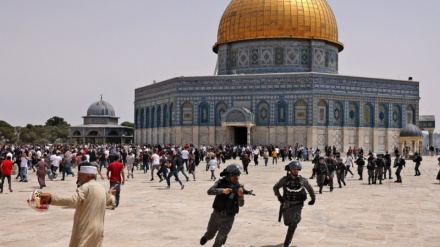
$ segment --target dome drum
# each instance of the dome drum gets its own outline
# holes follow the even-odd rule
[[[334,43],[318,40],[296,39],[275,39],[273,40],[255,40],[243,41],[225,44],[220,45],[218,49],[218,59],[217,63],[219,75],[244,74],[273,73],[308,72],[329,73],[334,74],[338,74],[338,48]]]

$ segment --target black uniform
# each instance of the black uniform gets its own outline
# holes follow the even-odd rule
[[[317,162],[319,163],[316,166],[315,173],[316,171],[317,177],[317,184],[319,187],[319,193],[322,193],[322,189],[324,185],[325,180],[328,175],[328,168],[325,162],[321,164],[322,163]]]
[[[385,160],[383,159],[383,155],[378,155],[378,158],[376,160],[376,165],[375,178],[375,182],[378,178],[381,185],[382,183],[383,174],[385,165]]]
[[[330,187],[330,191],[333,191],[333,181],[337,167],[337,162],[333,159],[328,158],[326,162],[328,170],[329,181],[328,183]]]
[[[337,163],[336,171],[337,175],[337,179],[339,186],[340,189],[341,187],[341,181],[346,187],[345,178],[345,172],[347,169],[347,168],[343,162],[342,164],[342,159],[341,161]]]
[[[415,154],[413,160],[416,164],[415,165],[415,176],[420,176],[421,174],[419,170],[419,166],[421,165],[422,158],[419,154]]]
[[[388,175],[389,179],[393,179],[391,175],[392,173],[391,162],[392,164],[391,159],[391,155],[387,152],[384,157],[385,164],[384,171],[384,179],[388,178],[387,177],[386,174],[388,170],[389,177]]]
[[[212,206],[214,210],[210,218],[206,232],[202,238],[201,243],[203,246],[207,240],[213,239],[216,234],[217,234],[213,247],[219,247],[225,244],[228,235],[232,228],[235,216],[239,211],[239,207],[242,207],[244,204],[244,197],[238,197],[237,192],[238,189],[244,185],[238,184],[232,184],[228,179],[224,177],[216,182],[211,188],[207,191],[208,195],[216,195],[214,202]],[[224,188],[230,188],[233,187],[233,191],[229,194],[224,194],[223,191]]]
[[[360,177],[359,180],[363,180],[363,170],[365,163],[364,158],[361,156],[360,156],[356,159],[355,164],[358,165],[358,173]]]
[[[376,159],[372,156],[370,156],[367,160],[368,180],[368,184],[372,184],[371,183],[375,184],[376,182],[374,178],[375,176],[376,163]]]
[[[306,189],[311,198],[309,205],[313,205],[315,201],[315,195],[313,190],[307,179],[300,176],[294,178],[289,174],[278,181],[273,188],[275,194],[282,203],[281,207],[283,211],[284,224],[289,227],[288,229],[284,244],[284,247],[287,247],[291,243],[293,236],[298,224],[301,220],[301,214],[304,203],[307,197]],[[283,195],[282,197],[278,189],[283,188]]]
[[[394,162],[394,167],[398,167],[397,168],[395,175],[396,173],[397,180],[394,182],[401,183],[402,183],[401,176],[400,174],[402,170],[406,163],[405,159],[401,158],[401,156],[399,155],[397,156]]]

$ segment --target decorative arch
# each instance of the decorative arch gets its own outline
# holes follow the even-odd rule
[[[369,127],[374,127],[374,108],[372,104],[368,103],[364,105],[364,111],[363,118],[364,126]]]
[[[393,105],[391,115],[391,122],[393,127],[402,128],[402,123],[401,118],[402,120],[401,107],[398,105]]]
[[[198,108],[199,114],[199,124],[204,125],[208,125],[209,123],[209,104],[206,102],[204,102],[200,104]]]
[[[348,124],[352,126],[359,126],[359,107],[357,103],[353,102],[352,101],[349,105],[348,114]]]
[[[389,122],[388,119],[388,108],[385,104],[381,104],[379,105],[378,114],[378,125],[381,127],[388,127]]]
[[[168,106],[166,103],[163,108],[163,127],[167,127],[169,115],[168,114]]]
[[[344,121],[345,117],[344,110],[342,102],[337,102],[334,104],[333,111],[333,121],[334,125],[338,126],[342,126],[344,125]]]
[[[136,109],[135,114],[135,118],[134,122],[135,124],[135,128],[138,128],[139,126],[139,118],[138,113],[139,115],[139,109]]]
[[[170,127],[173,126],[174,118],[174,112],[175,104],[173,103],[170,104],[169,119],[169,125]]]
[[[156,109],[153,105],[151,112],[151,128],[154,128],[155,126],[155,117]]]
[[[182,107],[181,112],[182,116],[181,117],[181,124],[184,125],[192,125],[193,123],[193,107],[192,103],[188,102],[186,102],[182,104],[181,109]]]
[[[276,103],[276,116],[277,124],[279,125],[283,125],[287,124],[288,116],[288,107],[286,102],[282,100]]]
[[[115,130],[113,130],[109,132],[108,135],[109,136],[120,136],[119,132]]]
[[[157,122],[156,127],[159,127],[157,128],[161,127],[161,106],[159,106],[161,105],[157,106],[156,115],[157,113],[156,120]]]
[[[140,124],[140,128],[143,128],[144,126],[144,110],[143,107],[141,111]]]
[[[81,136],[81,132],[77,130],[75,131],[74,131],[72,135],[75,136]]]
[[[328,105],[326,101],[324,100],[320,100],[317,106],[318,114],[317,116],[317,120],[318,124],[325,125],[329,124],[328,123]]]
[[[88,132],[87,136],[99,136],[100,135],[98,131],[94,130],[92,130]]]
[[[227,106],[225,102],[224,101],[220,101],[216,104],[215,111],[215,125],[217,126],[221,126],[222,117],[223,117],[227,110]]]
[[[406,108],[406,124],[415,124],[415,110],[413,106],[412,105],[408,105]]]
[[[146,115],[145,128],[149,128],[151,124],[150,115],[150,109],[148,106],[146,109],[145,117]]]
[[[260,101],[257,105],[257,117],[256,121],[258,126],[269,126],[270,124],[270,106],[268,102],[266,101]]]
[[[307,105],[306,101],[302,100],[297,100],[294,105],[294,125],[306,125],[307,123]]]

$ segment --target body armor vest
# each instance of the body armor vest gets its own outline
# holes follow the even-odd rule
[[[286,177],[287,179],[286,185],[283,187],[284,193],[284,197],[287,201],[294,202],[298,201],[302,202],[306,200],[307,198],[307,194],[303,185],[303,178],[299,176],[296,180],[292,179],[290,175]]]
[[[234,188],[233,190],[230,194],[226,195],[224,194],[216,195],[212,206],[216,211],[223,212],[223,211],[228,214],[235,214],[239,212],[238,197],[237,192]],[[233,186],[225,179],[221,179],[218,184],[218,188],[230,188]]]

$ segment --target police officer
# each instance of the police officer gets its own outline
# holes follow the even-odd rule
[[[389,175],[389,179],[393,179],[391,175],[392,173],[391,162],[392,164],[391,160],[391,156],[388,152],[387,150],[386,153],[384,157],[385,164],[384,171],[384,179],[388,178],[387,177],[386,174],[388,170]]]
[[[367,160],[368,179],[368,184],[370,185],[371,183],[376,184],[376,182],[374,178],[375,176],[376,163],[376,159],[374,157],[373,153],[370,152],[369,154],[369,158]]]
[[[318,165],[320,156],[320,152],[318,148],[315,152],[315,156],[313,160],[312,159],[312,164],[314,164],[312,171],[312,174],[310,178],[308,179],[313,179],[316,173],[316,168]]]
[[[397,168],[395,175],[396,173],[397,180],[393,182],[399,183],[402,183],[401,176],[400,174],[402,170],[406,163],[405,159],[402,158],[400,154],[401,153],[396,153],[396,158],[394,162],[394,167]]]
[[[326,162],[328,169],[329,182],[328,183],[330,187],[330,192],[332,192],[334,187],[333,186],[333,181],[335,174],[337,166],[337,162],[333,159],[333,154],[330,154]]]
[[[328,172],[328,168],[325,162],[325,158],[324,157],[320,157],[318,163],[315,167],[315,172],[317,175],[317,184],[319,187],[319,193],[322,194],[322,190],[326,178],[329,179]]]
[[[382,154],[378,154],[377,156],[376,163],[375,178],[375,182],[378,178],[379,179],[379,183],[382,184],[383,173],[385,165],[384,155]]]
[[[415,165],[415,175],[413,176],[420,176],[419,166],[421,165],[422,158],[416,151],[414,154],[413,160],[416,164]]]
[[[342,182],[346,187],[345,179],[344,181],[345,176],[345,172],[347,168],[345,164],[344,165],[343,160],[342,158],[338,158],[337,161],[337,165],[336,169],[337,179],[339,186],[339,188],[342,188],[341,183]]]
[[[359,180],[363,180],[363,170],[365,163],[364,159],[362,154],[359,154],[358,158],[356,159],[355,164],[358,165],[358,173],[360,177]]]
[[[298,224],[301,220],[301,214],[304,202],[307,198],[307,194],[305,190],[310,194],[311,199],[308,204],[312,206],[315,202],[315,195],[313,190],[306,178],[301,177],[298,173],[302,168],[301,164],[297,161],[293,161],[286,166],[286,170],[290,170],[288,174],[280,179],[273,187],[274,192],[280,202],[283,213],[284,223],[288,228],[283,247],[288,247],[292,240],[293,236]],[[282,197],[278,189],[283,188],[283,195]]]
[[[220,174],[221,178],[207,191],[208,195],[215,195],[213,206],[213,212],[211,215],[206,232],[200,240],[200,244],[203,245],[209,240],[213,239],[216,234],[217,234],[213,247],[219,247],[225,244],[228,235],[232,228],[235,216],[239,211],[239,207],[244,206],[244,189],[243,185],[239,183],[240,169],[237,164],[230,164]]]

